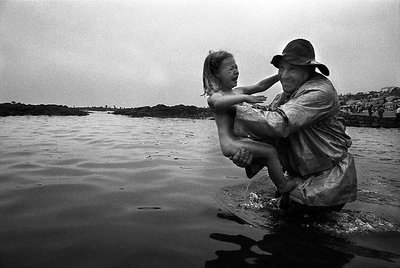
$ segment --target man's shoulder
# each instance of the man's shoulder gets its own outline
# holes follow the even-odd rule
[[[333,87],[333,85],[331,81],[325,76],[321,74],[317,73],[314,76],[304,84],[304,86],[309,87],[317,87],[328,88]]]
[[[326,77],[318,73],[315,75],[309,80],[302,85],[296,93],[298,95],[307,93],[311,91],[315,92],[328,93],[334,93],[335,89],[331,81]]]

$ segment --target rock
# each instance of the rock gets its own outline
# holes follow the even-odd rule
[[[396,119],[393,117],[382,117],[363,115],[359,115],[340,112],[340,116],[344,118],[346,127],[347,126],[354,127],[368,127],[381,128],[379,127],[386,128],[400,128],[400,122],[396,122]]]
[[[184,118],[203,119],[212,117],[211,109],[207,108],[202,108],[194,106],[179,105],[173,106],[168,106],[161,104],[152,107],[148,106],[134,108],[126,109],[115,110],[113,114],[125,115],[133,117],[148,117],[171,118]]]
[[[37,115],[60,116],[84,116],[89,114],[88,112],[75,108],[71,108],[67,106],[50,104],[49,105],[39,104],[41,105],[36,105],[17,103],[2,103],[0,106],[0,116],[14,116],[33,115],[37,116]]]

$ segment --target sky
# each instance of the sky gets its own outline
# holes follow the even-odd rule
[[[400,86],[400,0],[280,0],[276,1],[256,0],[163,0],[101,1],[79,0],[15,1],[1,0],[0,5],[0,103],[15,101],[30,104],[59,104],[71,106],[100,106],[135,107],[162,104],[171,106],[180,104],[207,107],[207,101],[203,96],[202,71],[204,60],[210,50],[227,50],[234,55],[240,71],[238,85],[253,84],[265,77],[277,74],[277,69],[269,63],[273,56],[281,53],[287,43],[295,38],[305,38],[314,45],[317,60],[327,65],[331,73],[329,77],[340,94],[375,91],[387,86]],[[278,83],[264,93],[270,101],[282,90]]]

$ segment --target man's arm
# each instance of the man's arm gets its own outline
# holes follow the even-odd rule
[[[322,81],[311,81],[303,85],[288,101],[283,103],[278,99],[277,106],[270,110],[266,111],[243,106],[238,106],[236,110],[236,122],[238,122],[256,136],[261,138],[276,137],[284,138],[300,129],[311,125],[320,120],[336,113],[338,109],[338,105],[336,92],[330,83]]]
[[[268,77],[260,81],[255,84],[247,86],[243,86],[234,88],[234,92],[238,93],[239,94],[253,94],[255,93],[264,91],[268,89],[272,86],[277,82],[279,81],[279,79],[278,75],[273,75],[275,76]]]

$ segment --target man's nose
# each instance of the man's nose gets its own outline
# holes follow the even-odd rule
[[[279,77],[282,79],[284,79],[288,77],[288,73],[284,70],[279,72]]]

